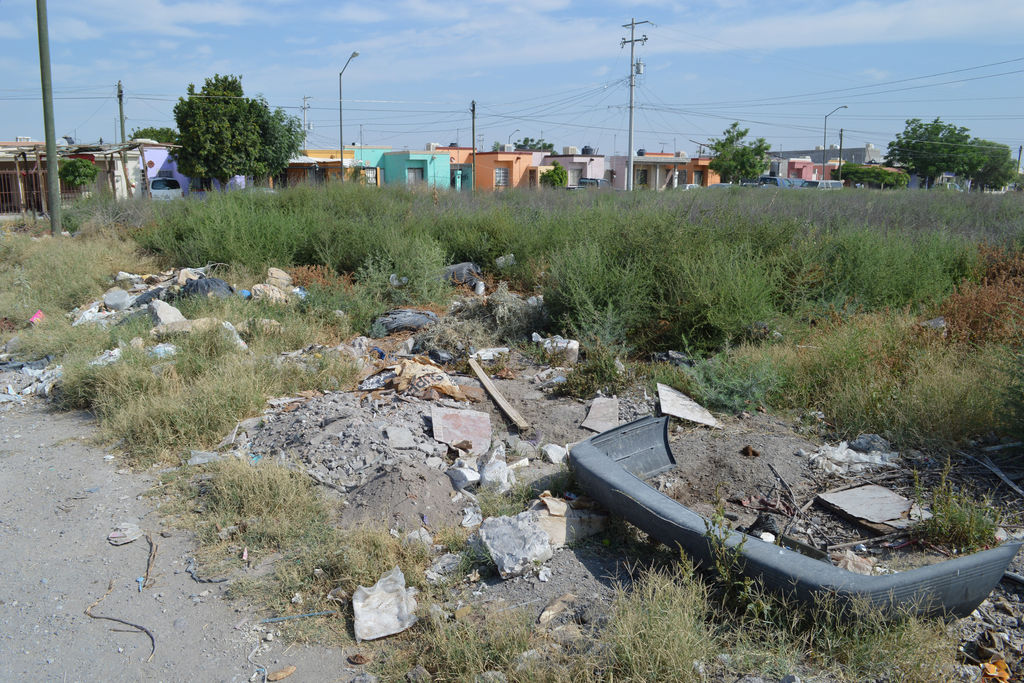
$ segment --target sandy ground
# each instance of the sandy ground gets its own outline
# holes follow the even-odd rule
[[[124,471],[102,450],[88,445],[95,426],[86,414],[54,412],[41,403],[0,408],[0,544],[4,560],[0,565],[0,660],[5,681],[248,681],[258,667],[246,659],[263,636],[251,629],[258,618],[243,605],[224,600],[225,584],[198,584],[184,571],[193,541],[179,530],[164,538],[161,519],[143,494],[152,484],[153,478]],[[277,640],[265,643],[253,659],[271,671],[295,664],[298,670],[288,681],[348,681],[358,672],[347,665],[342,650],[294,646]],[[136,522],[159,545],[151,573],[152,585],[140,593],[136,577],[144,575],[150,548],[145,538],[115,548],[105,538],[120,521]],[[148,636],[115,622],[90,619],[83,611],[106,592],[111,581],[114,589],[92,612],[146,626],[156,637],[156,650],[151,662]]]

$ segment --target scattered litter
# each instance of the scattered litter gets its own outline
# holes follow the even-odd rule
[[[480,528],[480,537],[495,563],[503,580],[524,574],[532,568],[535,563],[543,562],[552,557],[552,550],[548,535],[536,521],[536,516],[531,512],[524,512],[512,517],[505,516],[485,519]]]
[[[477,360],[488,361],[493,361],[499,358],[500,356],[509,354],[511,350],[507,347],[493,347],[489,348],[480,349],[471,354],[470,357]]]
[[[538,580],[541,582],[547,582],[551,580],[552,574],[552,570],[547,566],[541,568],[538,572]]]
[[[819,494],[816,498],[824,504],[847,518],[879,524],[884,524],[897,529],[904,529],[917,522],[931,517],[931,514],[918,508],[914,502],[884,487],[872,484],[836,492]]]
[[[870,433],[868,434],[862,434],[848,444],[851,449],[864,453],[869,453],[877,451],[885,452],[889,452],[891,448],[890,442],[877,434]]]
[[[463,518],[460,525],[465,528],[472,528],[481,525],[483,519],[481,509],[477,506],[472,506],[463,508]]]
[[[104,351],[101,355],[89,362],[89,366],[108,366],[120,360],[122,352],[120,348],[113,349]]]
[[[444,279],[454,284],[464,284],[470,287],[476,294],[480,295],[484,294],[485,286],[482,277],[483,274],[481,268],[477,264],[470,262],[465,262],[452,265],[446,267],[444,273]]]
[[[651,358],[652,362],[668,363],[677,367],[692,367],[694,363],[693,359],[682,353],[672,350],[654,353]]]
[[[190,557],[187,560],[185,571],[191,576],[193,580],[199,583],[218,583],[227,582],[227,578],[212,579],[199,577],[196,571],[196,562],[194,558]]]
[[[433,349],[429,351],[428,357],[431,361],[440,365],[444,365],[452,363],[455,361],[455,357],[447,351],[440,349]]]
[[[599,397],[594,399],[591,405],[589,412],[581,427],[600,433],[619,426],[619,402],[617,398],[613,398]]]
[[[660,410],[664,414],[716,428],[721,428],[721,424],[712,414],[688,396],[664,384],[658,383],[657,388],[660,401]]]
[[[412,309],[394,309],[377,318],[372,325],[383,327],[387,334],[392,334],[399,331],[415,331],[438,322],[438,316],[431,311]]]
[[[190,457],[186,463],[190,466],[197,466],[220,461],[224,459],[224,456],[214,452],[195,450],[190,450]]]
[[[113,531],[108,535],[107,540],[113,545],[118,546],[133,542],[144,534],[137,524],[129,522],[121,522],[115,526]]]
[[[534,512],[537,525],[544,530],[548,536],[552,549],[557,549],[601,532],[607,527],[608,517],[591,509],[592,504],[588,499],[580,497],[573,501],[553,497],[546,490],[528,509]]]
[[[37,311],[29,318],[29,322],[34,325],[35,325],[45,320],[45,315],[41,309],[37,309]]]
[[[462,555],[448,552],[437,558],[429,568],[425,571],[425,575],[428,582],[432,584],[437,584],[442,582],[458,569],[462,561]]]
[[[405,577],[397,565],[393,570],[383,575],[375,585],[369,588],[359,586],[353,596],[354,628],[357,641],[372,640],[404,631],[413,625],[417,620],[415,613],[416,608],[415,589],[405,587]]]
[[[148,355],[160,359],[164,359],[172,357],[176,355],[178,351],[178,347],[170,343],[159,343],[147,351]]]
[[[469,358],[469,365],[483,385],[485,389],[499,407],[521,431],[529,430],[529,424],[522,416],[507,400],[499,391],[474,358]]]
[[[421,544],[429,548],[433,543],[433,539],[430,533],[424,528],[420,527],[406,535],[405,539],[403,541],[403,545],[408,546],[417,544]]]
[[[251,290],[251,296],[254,301],[261,301],[260,300],[275,304],[286,304],[290,302],[288,295],[276,286],[261,283],[252,286]]]
[[[830,474],[850,474],[885,466],[893,466],[899,453],[893,452],[872,451],[868,453],[852,450],[845,441],[835,446],[824,445],[808,457],[811,465]]]
[[[470,443],[470,452],[475,455],[482,455],[490,447],[492,431],[489,414],[477,411],[446,408],[434,405],[431,409],[431,419],[433,427],[433,436],[438,442],[453,445],[465,441]]]
[[[517,262],[514,253],[510,253],[497,257],[495,260],[495,265],[500,271],[516,264]]]
[[[297,671],[297,666],[291,665],[270,673],[266,677],[267,681],[276,682],[284,679],[292,675]]]
[[[511,489],[516,482],[516,477],[505,460],[505,449],[503,443],[499,443],[492,451],[487,460],[480,469],[480,487],[485,488],[493,488],[499,493],[504,493]]]
[[[257,622],[261,624],[272,623],[276,623],[293,620],[321,616],[328,616],[338,614],[338,611],[321,611],[302,614],[270,618],[263,619]],[[273,640],[272,636],[269,640]]]
[[[836,566],[851,572],[864,575],[872,575],[875,563],[875,558],[859,557],[848,549],[841,554],[837,553],[832,555],[832,559]]]
[[[226,282],[218,278],[208,277],[201,277],[196,279],[191,279],[182,286],[181,293],[182,296],[201,296],[221,298],[228,298],[234,294],[234,289]]]
[[[545,351],[549,354],[559,353],[560,352],[565,354],[565,362],[570,365],[574,365],[578,361],[579,349],[579,342],[576,340],[570,340],[557,335],[548,338],[544,338],[539,334],[534,332],[531,337],[533,342],[540,343]]]

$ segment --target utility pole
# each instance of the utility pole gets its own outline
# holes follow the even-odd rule
[[[47,168],[47,184],[48,206],[51,222],[51,236],[59,235],[62,231],[61,220],[61,203],[54,123],[50,57],[46,0],[36,0],[38,40],[39,46],[41,85],[43,106]]]
[[[309,96],[303,96],[302,112],[303,138],[303,151],[305,154],[305,143],[308,135],[307,114],[307,110],[309,109],[308,100],[312,98]]]
[[[1022,151],[1024,151],[1024,145],[1020,146],[1019,145],[1018,154],[1018,175],[1021,171],[1021,159]]]
[[[476,104],[474,99],[471,103],[470,111],[472,116],[472,141],[473,145],[472,158],[472,185],[473,193],[477,191],[476,155]]]
[[[635,46],[636,42],[645,43],[648,39],[645,33],[639,40],[635,36],[635,29],[637,25],[652,24],[646,20],[638,22],[633,17],[630,23],[622,26],[629,27],[631,32],[628,40],[623,38],[620,43],[620,48],[626,44],[630,43],[630,71],[629,90],[628,145],[627,180],[626,189],[632,191],[634,186],[633,172],[634,166],[634,101],[635,79],[637,68],[635,61]]]
[[[117,92],[119,111],[120,130],[121,142],[123,145],[126,141],[124,108],[124,93],[122,81],[119,80],[117,86]]]
[[[837,180],[842,181],[842,168],[843,160],[842,156],[843,146],[843,130],[841,127],[839,134],[839,155],[838,176]]]

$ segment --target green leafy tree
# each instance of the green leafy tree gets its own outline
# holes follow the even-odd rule
[[[79,187],[87,185],[95,181],[98,173],[98,170],[94,163],[86,159],[76,158],[64,160],[59,163],[58,175],[61,181],[66,185],[70,187]]]
[[[931,187],[935,179],[946,172],[969,177],[975,163],[973,153],[967,153],[971,144],[969,129],[944,122],[938,117],[929,123],[916,118],[906,120],[904,131],[896,135],[895,140],[889,143],[886,158],[887,164],[899,166],[922,177],[926,187]]]
[[[568,182],[568,171],[556,161],[554,161],[551,169],[541,173],[539,180],[542,185],[549,187],[566,187]]]
[[[869,187],[892,188],[907,187],[910,178],[906,173],[873,165],[843,164],[841,173],[842,179],[854,184],[862,184]],[[832,179],[840,179],[839,169],[831,169]]]
[[[175,154],[179,168],[183,173],[194,178],[212,178],[218,180],[223,188],[235,174],[261,177],[278,173],[286,167],[289,158],[299,151],[302,140],[301,124],[293,117],[286,116],[280,108],[272,113],[263,98],[246,98],[239,77],[215,75],[206,79],[202,91],[196,92],[194,84],[189,85],[186,97],[180,98],[174,109],[181,147]]]
[[[175,128],[169,127],[142,127],[133,129],[130,134],[130,139],[148,139],[167,144],[178,144],[178,132]]]
[[[734,122],[724,132],[722,138],[712,138],[710,146],[714,156],[710,164],[711,169],[719,174],[724,182],[732,182],[747,178],[757,177],[767,169],[769,164],[768,157],[769,143],[762,137],[750,142],[743,142],[750,129],[739,129],[739,122]]]
[[[976,137],[972,142],[971,151],[971,170],[966,175],[971,178],[973,186],[980,190],[985,188],[1000,189],[1011,183],[1017,176],[1017,164],[1011,150],[1008,146]]]
[[[536,139],[529,137],[525,137],[516,141],[515,144],[517,150],[546,151],[554,151],[554,144],[545,141],[541,138]]]
[[[261,112],[263,116],[260,125],[260,133],[262,140],[261,152],[259,156],[259,162],[265,168],[264,175],[274,176],[280,174],[287,168],[289,160],[299,152],[304,141],[304,133],[300,120],[296,117],[287,115],[282,108],[277,108],[272,113],[267,105],[260,101],[263,106]]]

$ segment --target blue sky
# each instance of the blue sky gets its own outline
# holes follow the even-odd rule
[[[636,147],[655,151],[681,149],[689,152],[736,120],[780,150],[820,146],[824,114],[841,105],[849,107],[829,117],[829,144],[837,143],[841,127],[847,148],[871,142],[883,148],[909,117],[941,119],[968,127],[974,135],[1017,147],[1024,143],[1024,5],[1021,0],[867,0],[826,2],[721,0],[658,1],[482,0],[461,3],[421,0],[378,2],[263,0],[91,0],[87,2],[49,0],[49,16],[57,133],[85,141],[114,138],[117,118],[116,81],[125,82],[127,127],[173,125],[172,105],[188,86],[216,73],[242,74],[244,90],[301,117],[303,97],[308,96],[309,147],[338,146],[338,71],[353,50],[361,52],[344,73],[345,142],[419,149],[429,142],[471,144],[469,103],[478,101],[477,139],[483,146],[531,135],[562,145],[592,145],[605,154],[626,152],[629,49],[620,45],[631,17],[653,23],[638,28],[649,40],[636,49],[646,68],[637,85]],[[0,0],[0,141],[22,135],[43,139],[34,2]]]

